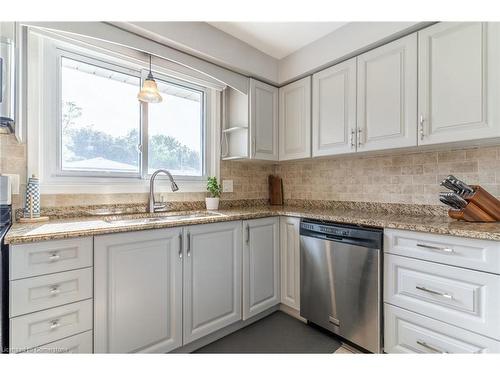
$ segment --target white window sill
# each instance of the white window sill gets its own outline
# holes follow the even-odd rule
[[[99,194],[136,193],[149,193],[149,180],[137,180],[128,182],[118,181],[100,182],[96,183],[88,182],[84,183],[80,182],[66,182],[40,183],[41,194]],[[189,181],[176,180],[179,189],[176,193],[206,192],[206,181]],[[169,180],[157,178],[155,181],[155,192],[171,193],[171,185]]]

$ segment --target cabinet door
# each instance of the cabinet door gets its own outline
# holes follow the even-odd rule
[[[286,305],[296,310],[300,310],[300,236],[299,231],[300,219],[291,217],[280,217],[280,249],[281,257],[280,261],[281,265],[281,303]]]
[[[241,221],[192,226],[185,229],[186,243],[184,266],[184,344],[189,343],[235,322],[241,320],[241,253],[242,247],[241,230]]]
[[[323,156],[356,152],[355,134],[356,130],[356,57],[347,61],[317,73],[313,75],[312,124],[312,156]]]
[[[167,229],[116,234],[95,237],[94,296],[94,345],[96,353],[167,352],[182,345],[182,262],[180,245],[182,232],[180,228]]]
[[[245,234],[245,242],[243,258],[243,319],[245,320],[279,303],[280,299],[279,274],[279,218],[265,218],[263,219],[250,220],[244,222]]]
[[[251,158],[265,160],[278,160],[278,88],[253,79],[250,79],[250,109],[251,153]]]
[[[432,144],[476,139],[500,136],[500,127],[498,115],[500,47],[499,31],[500,27],[497,23],[463,22],[444,22],[425,29],[419,32],[419,115],[420,119],[419,144]]]
[[[358,101],[357,115],[358,135],[358,151],[378,150],[413,146],[417,146],[417,37],[415,33],[404,38],[395,41],[358,56],[358,89],[357,93]]]
[[[311,157],[311,147],[310,143],[311,137],[311,77],[306,77],[302,79],[280,88],[279,93],[279,160],[287,160]]]

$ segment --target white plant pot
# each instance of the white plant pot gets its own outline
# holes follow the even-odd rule
[[[219,199],[221,198],[207,198],[209,197],[205,198],[207,211],[208,210],[217,210],[219,205]]]

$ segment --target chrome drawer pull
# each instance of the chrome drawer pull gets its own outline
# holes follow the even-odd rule
[[[55,296],[59,294],[60,292],[59,285],[55,285],[50,288],[50,294],[53,296]]]
[[[52,262],[54,262],[60,259],[60,255],[56,252],[52,253],[49,257],[49,260]]]
[[[429,289],[425,287],[417,286],[415,288],[422,291],[435,295],[441,296],[441,297],[449,299],[453,299],[453,297],[451,294],[445,293],[440,292]]]
[[[50,329],[52,330],[57,329],[60,325],[60,323],[58,319],[51,321],[50,324]]]
[[[445,354],[449,353],[448,352],[438,349],[430,345],[423,341],[417,340],[417,344],[436,353]]]
[[[450,248],[433,246],[429,245],[421,244],[417,244],[417,247],[420,247],[428,249],[435,250],[447,253],[453,253],[455,252],[454,249]]]

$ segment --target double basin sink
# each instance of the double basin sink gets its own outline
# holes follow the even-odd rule
[[[184,213],[161,213],[149,214],[152,216],[143,216],[137,217],[137,215],[133,216],[126,217],[122,216],[115,216],[103,219],[104,221],[111,224],[122,225],[140,225],[178,221],[197,219],[208,218],[213,217],[222,216],[222,214],[214,212],[206,211],[196,211],[183,214]]]

